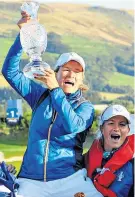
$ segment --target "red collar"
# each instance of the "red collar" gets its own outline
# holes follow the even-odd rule
[[[117,150],[109,161],[105,164],[104,168],[108,168],[113,172],[117,170],[123,166],[126,163],[133,158],[134,150],[134,134],[132,135],[127,137],[127,140],[120,149]],[[101,168],[101,166],[103,155],[103,149],[101,145],[101,140],[94,140],[94,141],[88,153],[88,167],[87,172],[88,170],[88,175],[91,179],[92,175],[93,171],[94,172],[96,168]]]

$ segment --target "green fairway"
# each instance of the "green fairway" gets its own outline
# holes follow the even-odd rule
[[[4,38],[0,38],[0,42],[2,47],[0,47],[0,61],[2,61],[1,57],[2,58],[5,59],[3,58],[7,55],[6,54],[8,51],[13,42],[13,39]]]
[[[119,97],[125,96],[125,94],[109,93],[107,92],[99,92],[100,95],[103,100],[108,100],[108,101],[116,99]]]
[[[94,56],[98,54],[106,56],[109,56],[110,52],[112,53],[115,52],[116,48],[115,48],[116,46],[110,43],[108,43],[104,41],[93,39],[88,39],[83,37],[75,36],[69,36],[71,35],[65,36],[65,34],[62,38],[62,42],[67,45],[71,47],[72,51],[75,51],[81,54],[90,55],[92,55],[93,54]]]
[[[22,162],[22,158],[26,149],[26,146],[19,145],[15,145],[10,142],[10,143],[9,145],[7,141],[4,143],[0,143],[0,151],[4,153],[4,157],[7,164],[11,164],[15,166],[17,171],[18,173]],[[16,143],[15,141],[14,143]]]
[[[116,72],[110,74],[108,73],[107,72],[106,76],[108,80],[108,81],[107,83],[112,86],[129,86],[133,88],[134,88],[134,77],[127,75]]]
[[[7,158],[13,157],[16,156],[22,156],[23,155],[25,150],[26,150],[26,146],[19,145],[15,145],[5,144],[0,143],[0,152],[1,150],[4,154],[4,157]]]

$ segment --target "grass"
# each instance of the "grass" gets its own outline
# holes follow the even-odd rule
[[[2,75],[0,75],[0,88],[5,88],[10,87],[9,83],[6,81]]]
[[[71,46],[72,50],[76,49],[76,51],[81,53],[83,52],[87,55],[91,54],[95,56],[103,55],[108,56],[112,55],[113,53],[117,54],[119,53],[129,57],[129,53],[122,52],[124,50],[119,50],[122,42],[112,42],[118,40],[120,34],[120,41],[125,42],[125,37],[128,42],[132,44],[133,40],[133,34],[132,27],[128,28],[132,22],[127,19],[126,15],[123,15],[118,12],[113,11],[105,9],[102,13],[102,9],[98,8],[94,12],[89,5],[69,4],[52,3],[52,4],[41,5],[39,11],[39,17],[40,21],[39,21],[42,25],[46,27],[48,33],[50,32],[54,32],[62,36],[63,34],[62,41],[70,46]],[[4,5],[5,9],[0,13],[1,18],[0,20],[1,28],[0,32],[4,36],[7,32],[10,37],[11,36],[10,32],[14,31],[19,33],[19,30],[16,24],[17,20],[19,20],[20,16],[20,3],[16,3],[7,7]],[[1,46],[5,47],[5,43],[3,46],[3,41],[0,40]],[[117,16],[120,20],[115,20]],[[3,47],[0,52],[4,52]],[[123,23],[120,22],[123,18]]]
[[[100,95],[103,100],[107,100],[110,101],[122,96],[125,96],[125,94],[109,93],[105,92],[99,92]]]
[[[3,144],[5,143],[0,143],[0,152],[1,150],[4,154],[4,157],[7,159],[8,158],[16,156],[22,156],[24,153],[26,149],[26,146],[18,145],[7,144],[8,142],[7,143]]]
[[[4,38],[0,38],[0,42],[2,47],[0,47],[0,62],[4,62],[3,61],[7,53],[13,42],[13,39]]]
[[[116,72],[112,73],[111,72],[111,76],[108,72],[106,76],[108,78],[108,82],[107,83],[112,86],[129,86],[133,88],[134,88],[134,77],[127,75]]]
[[[0,151],[4,153],[4,157],[6,160],[11,158],[13,157],[17,157],[21,156],[21,157],[23,156],[26,149],[26,145],[24,145],[20,144],[22,143],[21,140],[19,143],[19,140],[15,140],[9,139],[9,140],[5,138],[5,139],[3,138],[1,139],[0,140]],[[11,161],[13,162],[8,161],[5,163],[10,164],[11,164],[15,166],[17,171],[18,173],[22,162],[23,161]],[[26,144],[26,139],[22,139],[23,142],[24,143],[22,144]]]
[[[0,145],[0,152],[1,150],[4,154],[4,158],[7,159],[13,157],[23,156],[26,149],[26,146],[17,145],[1,144]],[[18,174],[22,161],[13,161],[11,162],[6,162],[7,164],[11,164],[15,166]]]
[[[114,51],[116,50],[113,44],[108,43],[104,41],[93,39],[92,38],[90,39],[79,36],[64,35],[62,38],[62,42],[67,45],[71,47],[72,51],[75,51],[81,54],[90,55],[92,55],[93,54],[94,56],[98,54],[98,55],[100,54],[101,55],[108,56],[110,55],[110,51]]]
[[[2,47],[0,47],[0,67],[3,65],[4,61],[5,58],[10,48],[14,42],[15,38],[14,39],[8,38],[0,38],[0,42]],[[28,59],[28,56],[24,53],[23,52],[22,58],[24,59]]]

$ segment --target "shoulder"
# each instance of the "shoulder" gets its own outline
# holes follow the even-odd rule
[[[127,197],[130,190],[133,184],[133,166],[131,162],[129,160],[127,163],[118,170],[117,170],[115,174],[116,174],[116,178],[114,182],[111,184],[110,189],[114,192],[115,192],[117,196],[120,196]]]
[[[94,107],[92,103],[88,100],[83,97],[80,98],[80,99],[76,101],[76,106],[79,107],[86,107],[91,108],[94,112]]]
[[[116,174],[116,181],[119,182],[123,180],[123,179],[127,181],[128,182],[129,181],[130,182],[131,181],[132,183],[133,179],[133,167],[134,167],[131,161],[128,161],[127,163],[122,166],[119,170],[117,170],[115,174]]]
[[[86,100],[82,102],[75,102],[77,103],[73,106],[72,106],[75,111],[78,115],[81,114],[79,115],[83,114],[83,117],[87,117],[90,121],[91,118],[94,119],[94,111],[95,113],[93,105],[88,101]]]

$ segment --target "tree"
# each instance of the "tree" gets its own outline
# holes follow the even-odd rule
[[[56,53],[60,54],[65,52],[69,52],[70,51],[70,47],[66,45],[61,42],[61,37],[57,34],[53,32],[50,32],[48,35],[48,42],[46,51],[52,53]]]

